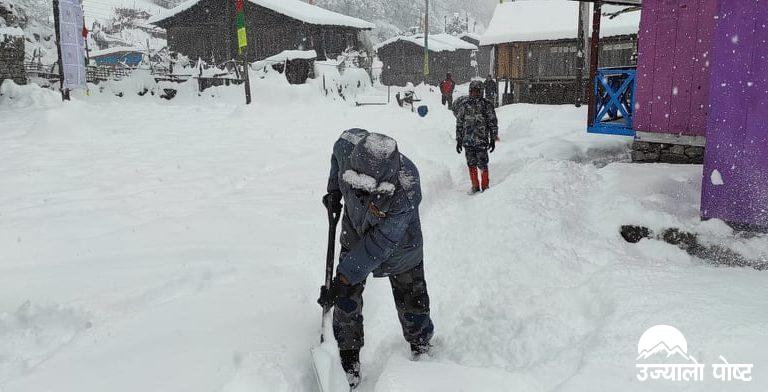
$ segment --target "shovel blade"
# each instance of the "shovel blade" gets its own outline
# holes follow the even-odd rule
[[[320,392],[350,392],[351,390],[346,375],[341,365],[338,349],[333,345],[325,343],[319,346],[310,348],[313,367]]]

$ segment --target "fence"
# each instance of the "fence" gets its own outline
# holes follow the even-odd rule
[[[86,69],[86,80],[90,83],[96,83],[109,80],[118,80],[129,76],[136,68],[89,65]],[[25,62],[24,67],[28,78],[41,78],[50,81],[58,80],[60,76],[58,70],[57,64],[49,65],[45,65],[40,63],[30,62]]]

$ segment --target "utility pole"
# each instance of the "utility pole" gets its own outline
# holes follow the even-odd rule
[[[588,85],[590,89],[588,93],[589,98],[588,119],[588,123],[590,126],[594,125],[594,118],[597,113],[595,113],[596,99],[594,92],[596,87],[595,80],[597,72],[599,57],[599,48],[602,8],[602,4],[601,0],[595,0],[594,5],[592,27],[592,34],[590,46],[590,68]]]
[[[428,43],[429,35],[429,0],[425,0],[424,27],[424,81],[426,85],[428,75],[430,74],[429,66],[429,47]]]
[[[578,39],[580,47],[578,48],[576,84],[577,95],[575,104],[577,108],[583,104],[585,91],[584,78],[586,71],[586,63],[589,56],[589,40],[587,34],[589,26],[589,19],[588,17],[590,9],[588,2],[579,2],[579,9],[578,32]]]

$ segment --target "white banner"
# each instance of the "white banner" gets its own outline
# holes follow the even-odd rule
[[[82,35],[83,27],[83,16],[81,0],[60,0],[59,5],[60,36],[61,53],[63,65],[64,81],[64,88],[71,89],[86,89],[85,48],[85,42]]]

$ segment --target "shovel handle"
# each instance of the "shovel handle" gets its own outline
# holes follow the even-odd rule
[[[327,250],[325,274],[325,285],[326,289],[329,289],[331,285],[333,274],[335,254],[335,244],[336,228],[341,215],[341,212],[335,213],[329,208],[327,209],[329,225]],[[331,310],[332,306],[324,306],[322,314],[321,334],[320,339],[322,344],[324,341],[324,334],[326,319],[326,314]]]

